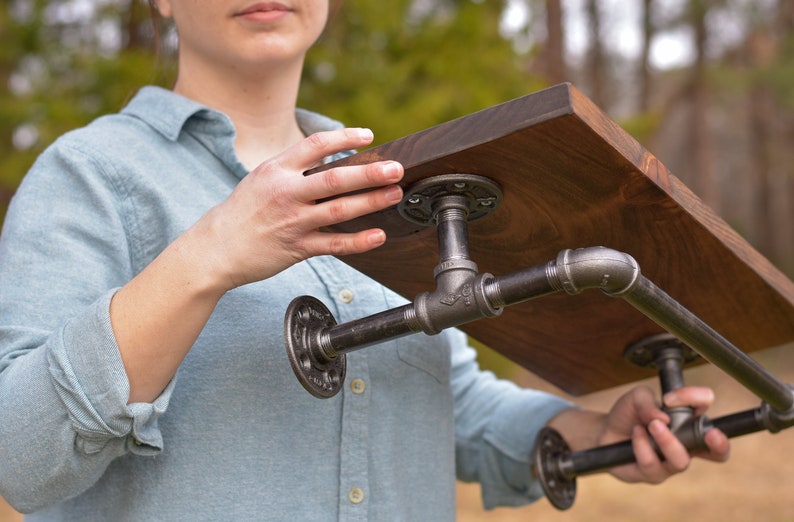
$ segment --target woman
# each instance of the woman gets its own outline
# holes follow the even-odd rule
[[[0,442],[0,494],[35,520],[279,520],[454,520],[454,478],[481,481],[485,506],[525,504],[543,495],[527,464],[537,431],[547,423],[561,431],[575,449],[632,437],[638,463],[612,471],[622,480],[657,482],[687,467],[690,457],[666,427],[668,420],[647,388],[634,388],[607,414],[582,411],[556,397],[516,387],[479,370],[462,333],[450,330],[436,337],[411,336],[348,356],[348,386],[335,398],[320,402],[304,392],[293,376],[283,350],[282,321],[287,304],[298,294],[321,295],[341,322],[398,305],[401,299],[330,256],[368,251],[386,241],[380,229],[345,235],[318,231],[323,227],[391,206],[401,199],[402,165],[387,161],[302,176],[306,169],[372,142],[369,130],[344,128],[325,117],[295,108],[304,55],[322,32],[328,13],[328,1],[157,0],[159,14],[173,19],[179,35],[179,73],[172,91],[145,87],[120,114],[107,116],[61,138],[38,159],[14,198],[0,242]],[[711,390],[688,386],[664,397],[668,406],[691,405],[701,413],[712,401]],[[728,439],[714,429],[706,435],[710,459],[727,459]],[[650,447],[649,432],[666,456],[661,462]],[[314,202],[361,189],[373,190],[323,203]]]

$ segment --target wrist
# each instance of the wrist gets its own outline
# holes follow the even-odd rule
[[[598,446],[605,429],[607,414],[576,408],[571,408],[560,413],[548,422],[548,426],[558,431],[574,452]]]

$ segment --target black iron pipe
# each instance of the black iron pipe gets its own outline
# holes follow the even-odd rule
[[[536,298],[559,292],[550,282],[548,277],[549,263],[545,263],[503,275],[495,277],[486,283],[486,295],[493,306],[498,308],[519,303]]]
[[[614,467],[635,462],[635,458],[631,441],[625,441],[560,456],[558,464],[559,470],[564,476],[568,478],[605,471]],[[716,428],[723,432],[728,438],[732,438],[761,431],[767,428],[762,419],[761,408],[756,408],[710,420],[705,417],[701,417],[694,420],[694,424],[675,434],[689,451],[706,448],[702,437],[708,429]],[[651,443],[658,456],[663,457],[655,443],[651,439]]]
[[[794,391],[789,387],[740,350],[645,277],[641,276],[633,288],[620,296],[645,315],[674,335],[714,365],[720,368],[776,410],[785,411],[794,408]]]
[[[320,345],[324,347],[326,351],[338,355],[350,352],[391,339],[415,333],[421,331],[421,327],[415,320],[413,304],[409,304],[359,319],[336,325],[326,329],[320,335]]]

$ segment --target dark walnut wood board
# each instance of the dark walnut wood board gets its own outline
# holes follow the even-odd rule
[[[469,224],[469,250],[480,271],[500,275],[551,260],[563,249],[603,245],[630,254],[638,261],[643,274],[746,353],[794,340],[794,284],[725,223],[655,158],[573,86],[561,84],[372,148],[323,167],[388,159],[400,161],[405,167],[404,187],[435,174],[472,173],[496,180],[505,192],[502,204],[493,214]],[[461,326],[469,335],[569,393],[579,395],[646,378],[655,372],[638,368],[623,359],[625,347],[663,330],[623,301],[593,289],[575,296],[553,295],[507,307],[500,317],[480,320]],[[343,257],[345,262],[409,299],[435,288],[433,269],[439,261],[436,228],[410,224],[393,207],[334,227],[348,231],[380,226],[389,234],[387,244],[366,254]]]

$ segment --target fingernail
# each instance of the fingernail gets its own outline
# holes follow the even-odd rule
[[[374,138],[374,134],[372,130],[368,128],[359,128],[358,131],[359,137],[362,139],[372,139]]]
[[[402,198],[403,193],[402,189],[398,186],[394,185],[387,188],[385,192],[386,199],[390,202],[396,203],[400,201]]]
[[[395,162],[388,162],[383,165],[382,170],[383,173],[387,179],[396,181],[400,176],[400,170],[398,164]]]
[[[377,246],[384,243],[386,239],[385,233],[381,230],[375,230],[370,233],[367,238],[370,244],[370,245]]]
[[[655,436],[663,433],[665,428],[664,423],[657,419],[653,419],[648,425],[648,429],[652,436],[656,437]]]

